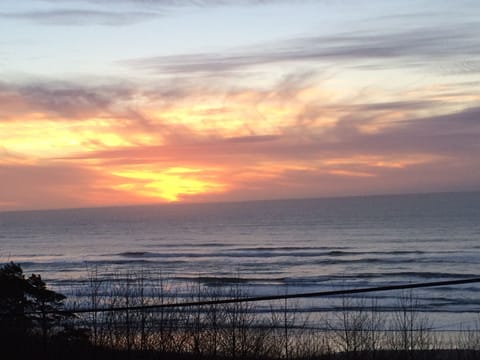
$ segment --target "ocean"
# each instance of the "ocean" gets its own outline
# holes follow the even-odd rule
[[[480,276],[480,192],[470,193],[453,193],[243,202],[239,203],[181,204],[0,213],[0,263],[14,261],[20,264],[26,273],[40,273],[49,286],[68,294],[78,284],[83,283],[92,269],[104,275],[147,270],[162,274],[174,288],[191,289],[193,284],[209,287],[225,287],[234,282],[241,282],[251,294],[258,295],[294,293],[470,278]],[[416,291],[421,310],[434,318],[438,329],[456,329],[470,326],[480,311],[480,284],[425,289]],[[298,304],[304,311],[328,311],[328,300],[306,300]],[[393,307],[399,292],[375,294],[384,310]]]

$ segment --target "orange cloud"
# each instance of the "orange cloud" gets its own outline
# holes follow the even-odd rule
[[[344,170],[337,169],[333,169],[328,171],[329,174],[342,176],[353,177],[374,177],[375,175],[371,173],[354,171]]]
[[[474,183],[478,175],[470,170],[478,165],[478,160],[468,158],[478,147],[478,128],[472,119],[478,119],[478,109],[474,107],[457,112],[438,113],[451,106],[436,108],[437,104],[408,97],[401,101],[381,102],[378,93],[372,92],[362,99],[345,103],[317,86],[295,84],[290,87],[283,84],[281,89],[239,89],[227,91],[194,88],[166,94],[153,91],[125,90],[112,91],[112,99],[105,95],[106,90],[65,90],[45,93],[58,97],[56,102],[44,95],[41,89],[0,91],[1,110],[9,113],[8,119],[0,121],[0,170],[3,185],[16,191],[4,190],[0,195],[2,208],[57,207],[132,204],[155,202],[221,200],[353,194],[415,189],[416,176],[425,178],[422,187],[431,190],[425,169],[448,172],[455,165],[457,173],[464,174],[465,184]],[[439,174],[430,178],[430,184],[441,184]],[[445,173],[442,178],[456,183]]]

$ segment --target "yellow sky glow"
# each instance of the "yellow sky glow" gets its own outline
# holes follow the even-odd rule
[[[169,168],[158,172],[150,170],[128,170],[115,172],[112,174],[121,178],[122,184],[114,186],[115,189],[136,193],[135,194],[149,198],[159,198],[169,202],[174,202],[179,200],[182,196],[202,193],[219,192],[225,191],[226,185],[208,180],[198,178],[194,175],[202,171],[199,169],[180,168]]]

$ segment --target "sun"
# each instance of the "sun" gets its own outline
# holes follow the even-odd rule
[[[120,184],[113,186],[117,190],[121,190],[130,192],[143,197],[154,198],[159,198],[168,202],[175,202],[180,200],[184,196],[191,196],[208,193],[221,192],[225,191],[225,185],[219,182],[201,177],[203,170],[181,167],[174,167],[156,171],[144,169],[140,170],[125,170],[113,172],[114,175],[122,179]]]

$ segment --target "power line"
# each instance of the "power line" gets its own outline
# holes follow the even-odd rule
[[[77,314],[84,313],[95,313],[106,312],[127,311],[157,309],[176,308],[200,306],[218,305],[251,302],[257,302],[279,300],[302,298],[327,297],[335,296],[377,292],[420,288],[435,287],[476,283],[480,283],[480,277],[468,279],[408,284],[348,289],[316,292],[301,293],[280,295],[257,296],[251,297],[210,300],[173,303],[133,306],[128,306],[104,308],[89,308],[53,311],[48,313],[73,313]]]

